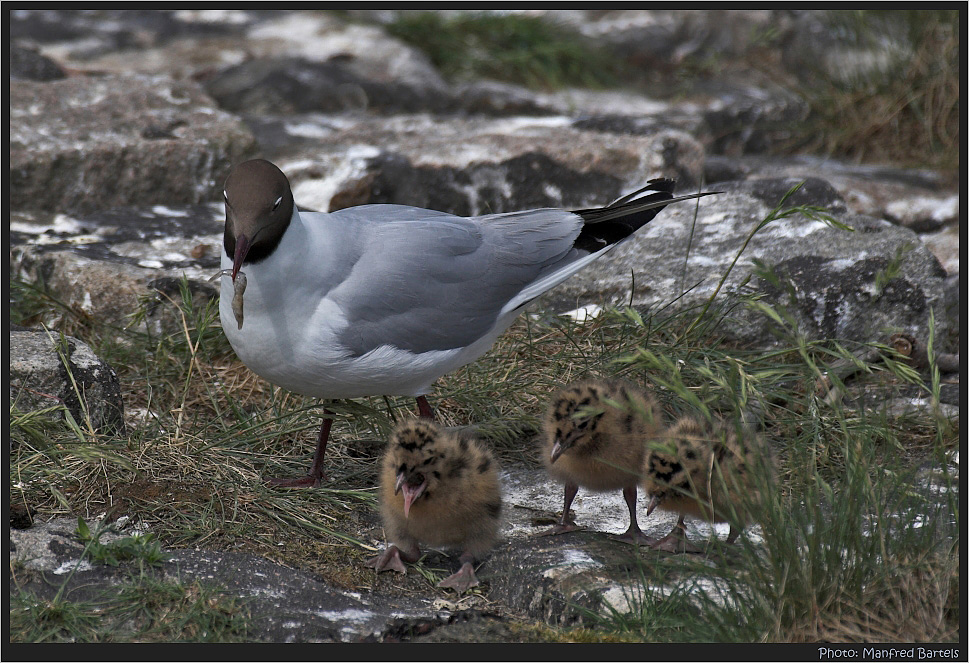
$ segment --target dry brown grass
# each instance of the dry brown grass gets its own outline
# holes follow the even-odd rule
[[[895,573],[879,575],[859,596],[845,595],[828,605],[818,606],[813,616],[802,626],[785,634],[785,641],[806,643],[827,642],[856,643],[889,642],[955,642],[959,640],[958,617],[959,559],[957,549],[947,555],[933,554],[914,559],[894,559],[887,561]]]
[[[884,74],[872,74],[865,80],[846,83],[823,81],[807,85],[801,89],[811,108],[809,118],[797,132],[798,138],[786,151],[806,151],[864,162],[958,170],[960,154],[960,59],[958,18],[940,16],[912,29],[911,58]]]

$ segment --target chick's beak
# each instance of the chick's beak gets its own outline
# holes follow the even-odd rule
[[[564,447],[561,440],[556,440],[551,450],[550,455],[550,463],[554,464],[564,451]]]
[[[428,484],[426,477],[420,485],[415,485],[407,482],[404,473],[402,472],[397,475],[397,479],[395,485],[395,495],[403,491],[404,503],[403,507],[405,518],[409,517],[409,512],[413,502],[423,494]]]
[[[569,450],[578,439],[583,435],[582,431],[576,430],[571,430],[561,437],[557,433],[554,445],[550,453],[550,463],[554,464],[557,459],[565,452]]]

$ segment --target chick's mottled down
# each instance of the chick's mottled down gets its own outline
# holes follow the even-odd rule
[[[413,420],[398,425],[391,435],[382,463],[379,494],[382,518],[387,537],[392,543],[383,553],[367,562],[378,571],[392,569],[406,573],[403,561],[414,562],[420,557],[419,544],[454,547],[462,550],[460,570],[440,583],[440,587],[451,587],[462,592],[478,583],[471,563],[492,547],[497,537],[502,503],[497,465],[490,452],[471,436],[452,433],[427,420]]]
[[[638,524],[636,516],[637,487],[647,443],[659,435],[662,428],[660,411],[653,398],[632,384],[617,380],[589,380],[568,386],[555,394],[545,416],[542,458],[551,476],[566,485],[563,514],[560,524],[543,534],[555,534],[577,528],[568,513],[579,486],[595,492],[622,490],[630,515],[629,529],[617,538],[633,543],[649,543]]]
[[[691,417],[683,417],[670,427],[663,440],[649,448],[644,459],[642,486],[650,497],[647,515],[657,508],[679,514],[679,520],[670,534],[653,544],[654,548],[671,552],[700,552],[698,548],[688,541],[685,534],[684,517],[690,515],[711,522],[731,522],[728,542],[732,542],[740,532],[735,526],[743,527],[751,521],[750,510],[763,499],[762,490],[774,476],[775,467],[769,446],[753,432],[738,432],[733,426],[721,420],[710,423]]]

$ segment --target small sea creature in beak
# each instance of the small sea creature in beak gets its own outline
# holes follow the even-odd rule
[[[239,329],[242,329],[244,317],[243,306],[243,298],[247,285],[247,279],[244,272],[238,270],[233,281],[233,286],[234,290],[231,307]],[[212,282],[223,276],[232,276],[233,269],[223,269],[208,280]]]

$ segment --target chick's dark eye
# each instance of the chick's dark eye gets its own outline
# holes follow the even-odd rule
[[[281,203],[282,199],[282,197],[278,197],[273,204],[272,209],[274,211],[278,208]]]

